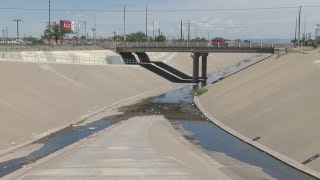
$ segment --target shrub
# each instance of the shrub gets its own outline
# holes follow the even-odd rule
[[[197,88],[195,91],[195,95],[198,96],[200,96],[209,91],[208,90],[207,88]]]

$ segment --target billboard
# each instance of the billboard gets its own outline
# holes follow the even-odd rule
[[[74,21],[66,20],[60,20],[60,24],[61,28],[67,31],[74,31]]]

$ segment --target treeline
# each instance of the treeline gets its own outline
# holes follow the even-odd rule
[[[140,31],[138,32],[136,32],[128,34],[124,36],[122,35],[118,35],[114,37],[115,42],[116,41],[120,41],[137,42],[143,42],[147,41],[147,37],[146,34]],[[160,42],[164,42],[168,40],[166,35],[161,34],[154,37],[148,36],[148,41]],[[209,41],[205,38],[201,38],[197,37],[199,38],[190,39],[189,42],[207,42]],[[182,42],[187,41],[189,40],[179,39],[170,39],[170,41],[178,42]]]
[[[71,31],[67,31],[62,28],[61,28],[59,23],[53,23],[51,26],[47,25],[41,38],[29,37],[24,38],[23,40],[28,42],[29,43],[34,45],[39,44],[41,44],[45,42],[55,42],[55,44],[63,44],[63,42],[67,34],[73,34],[75,33]],[[148,36],[148,38],[144,32],[138,31],[140,32],[136,32],[130,33],[124,36],[125,35],[117,35],[113,37],[113,40],[116,41],[138,42],[152,41],[155,42],[164,42],[168,40],[166,36],[162,34],[162,33],[154,37]],[[208,39],[204,38],[197,37],[189,40],[179,39],[170,39],[170,41],[179,42],[186,42],[184,41],[193,42],[208,42]],[[86,36],[84,36],[78,37],[74,35],[71,39],[80,40],[86,40]]]

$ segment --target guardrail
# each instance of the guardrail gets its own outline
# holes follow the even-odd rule
[[[274,48],[274,44],[272,43],[265,43],[257,42],[251,43],[237,42],[219,43],[213,44],[206,42],[117,42],[115,47],[124,48],[139,48],[139,47],[143,48],[147,47],[152,48],[158,48],[156,47],[163,48],[177,48],[181,47],[182,48],[187,48],[189,47],[194,48],[199,47],[226,48]]]

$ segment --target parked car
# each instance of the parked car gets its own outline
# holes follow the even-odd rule
[[[211,42],[212,45],[221,47],[222,46],[228,46],[228,43],[222,38],[214,38],[216,39],[212,39]]]

